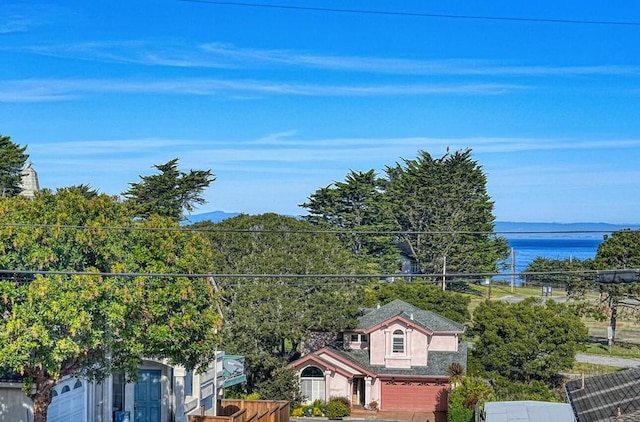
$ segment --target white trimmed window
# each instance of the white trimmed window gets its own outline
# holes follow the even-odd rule
[[[308,402],[313,402],[316,400],[326,401],[325,386],[325,380],[323,371],[319,368],[314,366],[309,366],[303,370],[301,374],[300,385],[302,394]]]
[[[392,353],[397,354],[405,354],[405,333],[401,330],[398,329],[393,332],[392,337]]]

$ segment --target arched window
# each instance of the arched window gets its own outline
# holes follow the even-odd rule
[[[61,393],[62,394],[69,392],[71,390],[69,386],[67,385],[66,385],[62,388]]]
[[[314,366],[309,366],[302,371],[301,376],[300,383],[302,395],[305,397],[308,402],[313,402],[318,399],[324,401],[326,400],[325,387],[325,380],[323,371],[319,368]]]
[[[82,388],[82,382],[79,380],[78,379],[74,385],[74,390],[80,388]]]
[[[392,339],[392,353],[397,354],[405,354],[405,334],[402,330],[398,329],[393,332]]]

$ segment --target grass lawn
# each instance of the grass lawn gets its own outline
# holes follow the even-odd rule
[[[640,345],[623,342],[619,342],[610,348],[601,342],[590,342],[585,345],[586,349],[582,351],[584,353],[602,355],[609,355],[619,357],[640,359]]]
[[[571,370],[566,371],[573,374],[596,375],[600,375],[617,372],[617,371],[624,370],[625,368],[603,365],[576,362]]]

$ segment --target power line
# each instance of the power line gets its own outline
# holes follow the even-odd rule
[[[71,276],[131,277],[164,278],[212,278],[216,279],[227,278],[245,279],[255,278],[273,279],[277,278],[288,279],[310,279],[314,278],[323,279],[333,278],[354,279],[410,278],[437,278],[442,279],[443,276],[448,279],[481,278],[499,276],[544,275],[565,275],[584,276],[597,273],[597,270],[553,270],[533,272],[523,272],[501,273],[493,272],[471,273],[381,273],[357,274],[343,273],[337,274],[315,273],[317,274],[265,273],[155,273],[85,271],[55,270],[32,270],[0,269],[0,274],[17,275],[37,275],[52,276],[56,275]]]
[[[533,230],[525,231],[482,231],[462,230],[458,231],[444,230],[425,230],[421,231],[409,230],[364,230],[342,229],[293,230],[281,229],[233,229],[213,227],[203,228],[181,227],[153,227],[131,226],[111,226],[51,224],[29,223],[0,223],[0,227],[19,228],[72,229],[83,230],[87,229],[125,231],[157,231],[182,232],[227,233],[243,233],[304,234],[332,234],[407,235],[432,234],[471,235],[524,235],[533,234],[537,235],[544,234],[605,234],[612,233],[619,230],[557,230],[537,231]]]
[[[276,4],[232,2],[209,0],[179,0],[184,2],[201,3],[223,6],[248,7],[256,8],[297,10],[332,13],[357,14],[428,18],[479,20],[543,23],[568,24],[603,25],[630,26],[640,26],[640,22],[632,21],[609,21],[565,19],[517,17],[509,17],[474,15],[438,14],[431,13],[409,12],[390,11],[359,9],[345,9],[321,7],[300,6]]]

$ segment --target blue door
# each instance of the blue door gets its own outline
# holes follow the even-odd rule
[[[162,400],[161,375],[161,370],[139,370],[138,379],[135,386],[135,422],[161,422],[161,404]]]

